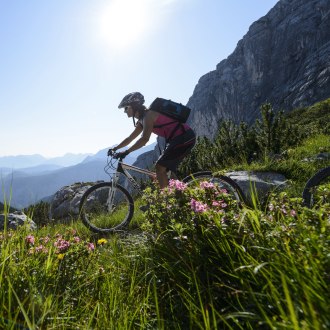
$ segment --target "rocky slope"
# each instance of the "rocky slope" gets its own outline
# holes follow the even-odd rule
[[[251,25],[247,34],[239,41],[235,50],[228,58],[220,62],[214,71],[208,73],[201,77],[188,103],[193,110],[189,121],[199,136],[206,136],[212,138],[216,133],[219,121],[225,119],[231,119],[237,122],[244,121],[251,123],[258,117],[260,105],[269,101],[275,109],[283,109],[287,111],[298,107],[311,105],[316,102],[330,97],[330,0],[280,0],[269,13]]]

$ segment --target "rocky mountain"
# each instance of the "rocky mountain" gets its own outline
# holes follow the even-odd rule
[[[280,0],[267,14],[251,25],[246,35],[238,43],[236,48],[232,54],[217,65],[215,70],[208,73],[200,78],[187,105],[193,110],[189,121],[199,136],[206,136],[212,138],[216,133],[219,121],[226,119],[230,119],[236,122],[244,121],[252,124],[258,116],[260,106],[269,101],[275,110],[282,109],[286,111],[296,108],[310,105],[330,97],[330,0]]]

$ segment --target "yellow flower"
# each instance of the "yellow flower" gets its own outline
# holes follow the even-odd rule
[[[62,260],[64,258],[64,254],[58,254],[57,258],[60,260]]]
[[[108,242],[107,241],[107,240],[103,238],[101,239],[100,239],[97,241],[98,245],[102,245]]]

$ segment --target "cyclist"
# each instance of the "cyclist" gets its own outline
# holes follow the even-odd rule
[[[125,96],[120,103],[118,108],[123,108],[128,117],[133,119],[135,128],[132,133],[114,148],[109,149],[108,155],[113,155],[117,150],[127,146],[141,134],[140,138],[131,146],[124,151],[115,153],[116,158],[125,157],[131,152],[143,147],[149,140],[152,132],[166,139],[166,143],[165,148],[156,162],[156,172],[157,178],[160,188],[165,188],[168,184],[167,170],[171,170],[175,173],[179,164],[195,145],[196,139],[195,133],[190,126],[185,123],[181,123],[172,118],[158,112],[148,109],[144,105],[144,96],[138,92],[133,92]],[[139,120],[135,125],[135,119]]]

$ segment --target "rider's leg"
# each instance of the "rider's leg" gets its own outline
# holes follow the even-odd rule
[[[168,169],[175,173],[179,164],[180,164],[182,160],[191,150],[194,146],[196,141],[195,133],[191,130],[189,130],[184,133],[176,137],[168,143],[165,149],[158,159],[156,163],[156,173],[160,188],[164,188],[168,186],[168,177],[166,171]]]
[[[161,189],[162,189],[168,186],[168,179],[167,172],[167,168],[163,166],[158,163],[156,163],[156,173],[158,182]]]

